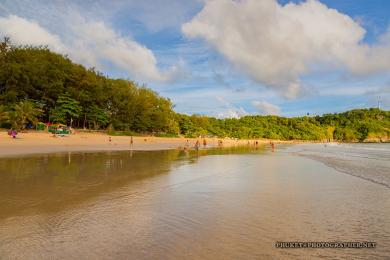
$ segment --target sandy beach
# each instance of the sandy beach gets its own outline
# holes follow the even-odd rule
[[[177,138],[151,137],[133,137],[133,148],[130,147],[130,136],[111,136],[111,143],[109,140],[109,135],[102,133],[79,132],[63,137],[53,137],[53,134],[40,132],[33,132],[21,133],[14,139],[7,135],[7,132],[0,132],[0,157],[45,153],[80,151],[120,151],[132,149],[136,151],[145,151],[175,149],[183,149],[187,144],[188,139],[188,149],[193,149],[197,140],[196,138]],[[222,140],[224,147],[228,147],[248,144],[248,141],[253,145],[255,140],[240,140],[211,138],[206,138],[207,144],[207,148],[218,147],[218,140]],[[269,142],[269,140],[256,140],[260,144]],[[199,139],[202,145],[203,139]]]

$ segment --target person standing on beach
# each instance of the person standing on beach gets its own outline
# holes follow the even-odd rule
[[[111,145],[112,140],[110,135],[109,138],[109,142]]]
[[[133,146],[133,138],[131,135],[130,140],[130,147],[132,150]]]
[[[205,149],[207,144],[205,137],[203,140],[203,145]]]
[[[195,144],[195,150],[199,150],[200,144],[199,140],[197,140]]]

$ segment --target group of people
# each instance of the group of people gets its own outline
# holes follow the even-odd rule
[[[132,150],[134,143],[133,136],[130,136],[130,140],[129,145],[130,143],[130,147]],[[112,142],[112,138],[110,135],[108,140],[109,142],[110,145]]]
[[[272,141],[269,142],[269,143],[272,150],[272,152],[274,152],[276,147],[275,143]],[[259,144],[259,143],[257,140],[253,142],[253,146],[257,149],[257,148]],[[248,146],[250,145],[250,141],[247,142]]]
[[[195,150],[199,150],[201,146],[201,143],[198,138],[197,141],[195,143],[194,148]],[[190,148],[190,144],[188,139],[187,138],[186,143],[184,147],[184,150],[188,150]],[[205,138],[203,140],[203,147],[206,148],[207,144],[207,142]]]
[[[199,150],[201,146],[201,143],[199,139],[197,139],[195,143],[194,148],[195,150]],[[133,136],[130,136],[129,144],[131,149],[133,148],[134,142]],[[190,146],[189,140],[187,138],[184,148],[184,150],[189,150]],[[276,145],[275,144],[273,141],[270,141],[269,143],[272,149],[272,152],[276,151],[275,150]],[[203,143],[202,141],[203,147],[204,148],[206,148],[207,144],[207,142],[205,138],[203,138]],[[8,134],[13,136],[14,139],[17,133],[13,129],[14,133],[10,131]],[[223,142],[222,140],[218,140],[218,147],[222,147],[223,146]],[[257,147],[258,147],[259,143],[258,141],[254,141],[254,146]],[[108,140],[111,145],[112,142],[112,138],[113,137],[109,136]],[[250,145],[250,143],[248,140],[248,145]],[[143,140],[146,141],[146,140],[147,139]]]
[[[194,145],[195,150],[199,150],[199,149],[201,145],[199,139],[198,139],[195,144],[195,147]],[[207,143],[206,139],[203,139],[203,147],[206,148],[207,144]],[[188,144],[188,139],[187,142]]]

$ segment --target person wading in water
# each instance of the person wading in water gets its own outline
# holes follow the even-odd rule
[[[273,152],[275,151],[275,146],[274,142],[271,142],[272,153]]]

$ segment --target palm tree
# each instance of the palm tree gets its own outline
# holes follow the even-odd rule
[[[30,122],[34,124],[38,123],[38,118],[37,118],[43,111],[35,106],[33,102],[27,101],[20,101],[19,103],[14,106],[13,111],[9,112],[8,115],[8,120],[11,124],[13,128],[18,130],[20,129],[24,129],[26,124]]]

